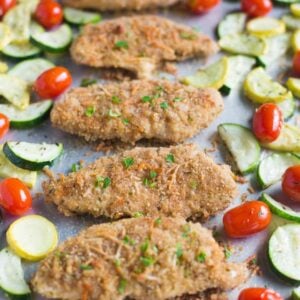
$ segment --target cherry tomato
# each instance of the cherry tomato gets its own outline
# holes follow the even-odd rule
[[[192,12],[196,14],[200,14],[208,11],[220,3],[220,0],[189,0],[188,3],[188,7]]]
[[[272,290],[264,288],[247,288],[243,290],[242,290],[239,296],[238,300],[283,300],[283,298],[276,292]]]
[[[288,168],[285,172],[283,176],[282,183],[282,189],[283,191],[288,197],[297,202],[300,202],[300,165],[296,165],[298,166],[293,166]]]
[[[263,16],[267,14],[271,11],[273,6],[271,0],[241,0],[241,9],[251,17],[256,17]]]
[[[0,182],[0,205],[6,210],[10,213],[14,215],[22,215],[31,208],[32,204],[32,198],[29,190],[24,183],[22,183],[19,179],[13,178],[7,178]]]
[[[223,220],[224,227],[225,231],[229,237],[236,238],[242,238],[255,233],[261,231],[266,228],[269,224],[271,220],[271,213],[269,208],[264,202],[258,201],[253,201],[249,202],[246,202],[239,206],[232,209],[225,213]]]
[[[4,115],[0,113],[0,139],[8,132],[9,126],[10,123],[8,118]]]
[[[46,71],[39,76],[36,81],[33,88],[42,99],[50,98],[54,98],[58,96],[66,90],[70,86],[72,82],[72,78],[70,72],[66,68],[62,67],[55,67]]]
[[[297,52],[296,52],[293,58],[293,63],[292,67],[294,75],[299,76],[300,76],[300,51],[299,51]]]
[[[49,29],[62,23],[63,17],[63,11],[61,5],[57,2],[53,0],[41,0],[36,9],[35,14],[35,19],[43,26],[47,29]]]
[[[16,0],[0,0],[0,18],[2,18],[8,10],[9,10],[16,5]]]
[[[259,108],[255,113],[253,119],[253,131],[256,137],[262,142],[268,142],[266,143],[272,142],[276,140],[280,134],[283,124],[283,118],[281,110],[279,109],[277,105],[270,103],[266,103],[259,107]]]

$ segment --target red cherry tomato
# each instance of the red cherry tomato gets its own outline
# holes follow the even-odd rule
[[[280,134],[283,124],[283,118],[281,110],[279,109],[277,105],[270,103],[266,103],[259,107],[259,108],[255,113],[253,119],[253,131],[256,137],[262,142],[268,142],[266,143],[272,142],[276,140]]]
[[[271,220],[271,213],[269,208],[264,202],[258,201],[252,201],[250,202],[246,202],[239,206],[232,209],[225,213],[223,220],[224,228],[226,233],[229,237],[236,238],[242,238],[261,231],[266,228],[269,224]]]
[[[188,7],[192,12],[196,14],[200,14],[208,11],[220,3],[220,0],[189,0],[188,3]]]
[[[0,0],[0,18],[2,18],[8,10],[9,10],[16,5],[16,0]]]
[[[293,63],[292,67],[294,75],[299,76],[300,76],[300,51],[299,51],[297,52],[296,52],[293,58]]]
[[[70,73],[66,68],[62,67],[55,67],[46,71],[39,76],[36,81],[34,85],[34,89],[37,93],[42,99],[50,98],[54,98],[58,96],[62,93],[70,86],[72,82],[72,78]]]
[[[242,290],[239,296],[238,300],[283,300],[283,298],[276,292],[272,290],[264,288],[247,288],[243,290]]]
[[[63,11],[61,5],[57,2],[53,0],[41,0],[36,9],[35,14],[35,19],[43,26],[47,29],[49,29],[62,23],[63,17]]]
[[[271,0],[241,0],[241,9],[251,17],[256,17],[263,16],[267,14],[271,11],[273,6]]]
[[[296,165],[298,166],[293,166],[287,169],[284,174],[283,176],[282,183],[282,189],[283,191],[288,197],[297,202],[300,202],[300,165]]]
[[[6,133],[8,132],[9,126],[10,123],[8,118],[4,115],[0,113],[0,139],[5,136]]]
[[[19,179],[13,178],[7,178],[0,182],[0,205],[6,210],[10,213],[14,215],[22,215],[31,208],[32,204],[32,198],[29,190],[24,183],[22,183]]]

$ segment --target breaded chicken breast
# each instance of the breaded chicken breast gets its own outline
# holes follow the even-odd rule
[[[71,50],[71,55],[76,63],[101,68],[119,68],[128,70],[136,74],[137,78],[147,78],[152,77],[153,73],[162,63],[170,61],[178,61],[200,56],[206,57],[217,52],[218,48],[217,44],[208,37],[184,25],[180,25],[161,17],[149,15],[144,16],[122,17],[100,23],[96,25],[86,25],[73,43]]]
[[[129,219],[107,224],[95,225],[82,232],[76,237],[70,239],[58,247],[57,251],[44,260],[39,267],[32,281],[33,289],[44,296],[51,298],[70,300],[84,299],[95,300],[119,300],[127,298],[145,300],[157,300],[168,299],[186,294],[193,294],[212,288],[219,288],[225,290],[234,288],[246,280],[249,274],[245,264],[229,263],[225,261],[223,250],[213,238],[211,232],[199,224],[187,223],[183,219],[163,218],[142,218]]]
[[[53,125],[61,130],[84,137],[87,141],[104,140],[120,140],[126,143],[133,143],[142,139],[153,139],[170,143],[178,143],[197,134],[200,130],[207,127],[223,110],[223,99],[215,89],[199,89],[181,84],[162,80],[138,80],[119,83],[112,83],[105,85],[97,85],[81,88],[76,88],[67,93],[63,101],[56,103],[51,113],[51,120]]]
[[[75,8],[84,9],[93,9],[101,11],[112,11],[133,10],[138,10],[149,9],[159,7],[167,7],[173,5],[182,0],[162,0],[164,1],[158,0],[63,0],[63,5],[70,6]]]
[[[228,166],[214,164],[213,160],[197,149],[195,145],[181,145],[168,148],[137,148],[108,157],[102,157],[92,164],[74,173],[44,182],[43,187],[45,199],[48,203],[54,203],[64,215],[81,214],[90,214],[96,217],[105,216],[116,219],[124,217],[140,215],[149,216],[173,216],[186,218],[197,217],[205,219],[225,209],[237,194],[237,187],[232,174]]]

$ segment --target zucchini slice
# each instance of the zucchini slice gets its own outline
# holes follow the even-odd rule
[[[8,73],[9,74],[13,76],[15,76],[22,79],[28,83],[30,85],[32,85],[39,76],[41,74],[45,71],[50,69],[54,67],[53,63],[45,59],[41,58],[35,58],[37,59],[32,59],[23,61],[15,65]]]
[[[285,124],[283,127],[279,136],[274,142],[270,143],[266,143],[262,144],[262,146],[268,149],[277,151],[288,152],[300,152],[300,128],[297,127],[289,124]]]
[[[49,116],[53,103],[51,100],[42,101],[35,103],[31,104],[24,110],[19,110],[11,105],[4,104],[0,104],[0,112],[7,116],[9,119],[11,128],[22,129],[26,129],[34,127],[38,125],[42,122]]]
[[[286,224],[288,225],[281,226],[276,229],[272,235],[269,241],[268,250],[268,254],[272,265],[279,274],[293,281],[298,282],[300,281],[299,255],[300,243],[300,224]]]
[[[281,20],[284,22],[287,28],[288,29],[293,30],[300,29],[300,18],[294,17],[293,15],[289,14],[285,15],[284,15]]]
[[[219,23],[217,31],[219,38],[221,38],[229,34],[231,34],[242,33],[244,30],[246,25],[247,15],[244,13],[230,13]]]
[[[291,299],[294,300],[300,300],[300,287],[296,287],[298,288],[294,288],[292,292]]]
[[[256,103],[264,103],[271,102],[275,103],[282,102],[290,96],[288,91],[285,87],[278,83],[272,80],[272,79],[265,71],[262,67],[258,67],[251,71],[246,78],[244,85],[244,91],[246,96],[252,101]]]
[[[226,80],[229,68],[228,64],[228,60],[226,57],[222,57],[221,59],[209,66],[205,69],[200,70],[195,74],[187,77],[183,79],[183,83],[199,88],[212,87],[218,89],[223,86]]]
[[[289,33],[286,33],[282,34],[267,38],[265,40],[267,44],[267,51],[264,55],[257,57],[257,59],[259,63],[258,65],[264,67],[264,68],[269,66],[276,62],[287,53],[290,48],[291,40],[291,34]]]
[[[37,56],[42,52],[41,49],[33,45],[29,42],[28,42],[20,44],[12,43],[8,45],[2,49],[2,53],[6,56],[12,58],[18,59],[22,59],[31,58]]]
[[[259,144],[254,136],[251,131],[247,128],[238,124],[225,123],[218,126],[218,132],[232,155],[241,173],[246,174],[251,172],[255,169],[259,162],[260,158],[261,149]]]
[[[0,177],[5,178],[14,177],[12,178],[17,178],[26,184],[29,188],[33,188],[35,186],[37,178],[37,172],[26,170],[19,168],[13,164],[7,159],[2,150],[4,146],[0,145]]]
[[[34,171],[42,170],[46,166],[52,166],[56,158],[57,158],[62,154],[63,150],[63,146],[61,143],[53,144],[47,144],[45,143],[41,144],[22,142],[14,142],[6,142],[3,147],[3,151],[6,156],[12,163],[21,168]]]
[[[30,294],[30,290],[24,278],[24,274],[21,263],[21,259],[16,255],[8,248],[5,248],[0,251],[0,287],[6,292],[13,295],[25,295]]]
[[[10,28],[10,27],[3,23],[0,23],[0,50],[1,50],[7,46],[11,41],[12,35]]]
[[[295,53],[296,52],[300,50],[300,29],[297,30],[296,29],[292,36],[292,47]]]
[[[65,24],[64,24],[51,31],[39,32],[33,32],[31,33],[31,37],[33,44],[34,44],[42,49],[51,53],[59,53],[63,52],[68,49],[72,41],[72,38],[73,34],[71,29],[69,25]]]
[[[43,258],[48,254],[53,251],[56,247],[58,242],[58,235],[57,230],[54,224],[44,217],[37,215],[31,215],[20,218],[11,224],[6,234],[8,244],[13,251],[24,259],[32,261],[37,261]]]
[[[83,25],[91,23],[96,23],[101,21],[101,15],[98,13],[93,12],[89,12],[82,10],[69,7],[65,7],[67,8],[64,8],[64,17],[66,21],[72,24],[77,25]]]
[[[4,17],[3,19],[3,23],[7,25],[11,28],[12,36],[11,41],[15,43],[24,43],[29,41],[30,35],[30,26],[31,14],[31,10],[30,6],[25,3],[21,3],[23,4],[18,4],[7,12]]]
[[[289,78],[287,82],[286,83],[286,84],[288,88],[293,94],[294,96],[299,98],[300,96],[300,79],[296,78],[291,78],[293,77]]]
[[[276,35],[278,35],[284,33],[286,29],[285,24],[283,21],[270,17],[257,17],[259,18],[255,18],[248,22],[247,27],[247,31],[251,34],[261,37],[270,37]]]
[[[277,105],[281,110],[283,114],[284,119],[287,120],[293,116],[296,110],[296,102],[292,95],[289,98],[279,103],[277,103]]]
[[[281,180],[282,176],[287,169],[292,166],[300,164],[300,158],[299,158],[293,154],[289,153],[274,153],[261,161],[258,167],[257,175],[258,181],[263,189],[264,189]]]
[[[6,73],[8,70],[8,65],[5,63],[0,61],[0,73]]]
[[[255,64],[255,59],[247,56],[239,55],[235,55],[237,56],[232,56],[228,57],[228,74],[224,84],[222,88],[221,87],[221,91],[224,91],[224,87],[228,92],[226,94],[228,95],[232,89],[236,89],[241,87],[246,77],[246,76],[251,70]]]
[[[220,47],[224,50],[234,54],[239,54],[253,56],[259,56],[264,54],[267,50],[267,45],[264,39],[260,38],[261,37],[254,36],[247,34],[231,34],[223,36],[219,42]]]
[[[296,17],[300,17],[300,5],[299,3],[295,3],[290,6],[290,10],[293,16],[294,15]]]
[[[265,193],[263,193],[261,197],[261,200],[265,202],[269,207],[272,212],[276,215],[284,219],[295,222],[300,223],[300,213],[293,210],[289,207],[277,201],[267,194]]]
[[[27,83],[23,80],[17,77],[12,76],[7,74],[0,74],[0,95],[4,97],[5,99],[16,107],[20,109],[24,109],[29,105],[30,99],[30,95],[28,89]]]

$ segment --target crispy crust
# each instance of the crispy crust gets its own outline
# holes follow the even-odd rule
[[[112,83],[105,85],[95,85],[84,88],[76,88],[67,93],[63,101],[56,103],[51,113],[51,120],[54,126],[70,133],[84,137],[88,141],[117,139],[127,143],[134,143],[141,139],[153,139],[170,143],[178,143],[197,134],[200,130],[207,127],[223,110],[223,99],[215,89],[206,89],[202,90],[176,83],[169,82],[165,80],[138,80],[128,82]],[[86,116],[86,110],[91,107],[95,108],[95,113],[91,116]],[[147,95],[152,99],[145,103],[142,99]],[[117,97],[119,103],[113,103],[113,97]],[[163,103],[167,103],[167,107],[162,108]]]
[[[127,298],[145,300],[159,300],[171,298],[189,293],[193,294],[213,288],[224,290],[236,287],[247,279],[249,272],[244,264],[227,263],[224,258],[223,250],[215,241],[210,232],[199,224],[187,223],[182,219],[162,218],[159,224],[155,219],[147,218],[137,218],[120,221],[114,223],[97,225],[91,227],[65,242],[52,254],[42,262],[32,281],[33,289],[43,295],[50,298],[69,299],[109,300],[113,299],[118,300]],[[197,256],[201,253],[206,255],[204,261],[198,261]],[[83,270],[83,266],[89,266],[89,270]]]
[[[200,56],[205,57],[214,54],[218,51],[218,45],[208,37],[197,32],[186,26],[177,24],[164,18],[150,15],[142,16],[122,17],[108,21],[95,25],[89,25],[85,26],[81,33],[75,40],[71,48],[71,55],[76,63],[101,68],[117,68],[126,69],[136,74],[138,78],[148,78],[152,77],[154,71],[163,63],[169,61],[178,61]],[[122,48],[115,45],[121,41],[123,44]]]
[[[164,1],[158,0],[63,0],[63,5],[70,6],[75,8],[88,9],[93,9],[101,11],[106,11],[125,10],[123,9],[130,10],[141,10],[154,8],[159,7],[167,7],[175,4],[181,0],[162,0]]]
[[[195,145],[180,145],[175,147],[165,148],[137,148],[109,157],[103,157],[87,167],[77,172],[42,183],[46,201],[56,204],[59,210],[66,215],[79,214],[90,214],[96,217],[105,216],[115,219],[128,216],[135,216],[137,212],[147,216],[178,216],[186,218],[197,217],[204,219],[225,209],[237,194],[237,187],[229,167],[216,165],[213,160],[198,150]],[[109,177],[112,183],[106,188],[96,187],[95,182],[100,175],[102,178]],[[133,158],[134,162],[127,170],[124,166],[123,158]],[[174,160],[173,164],[165,160],[169,154],[173,155]],[[151,181],[150,171],[155,171],[157,176]],[[148,182],[144,182],[147,177]]]

